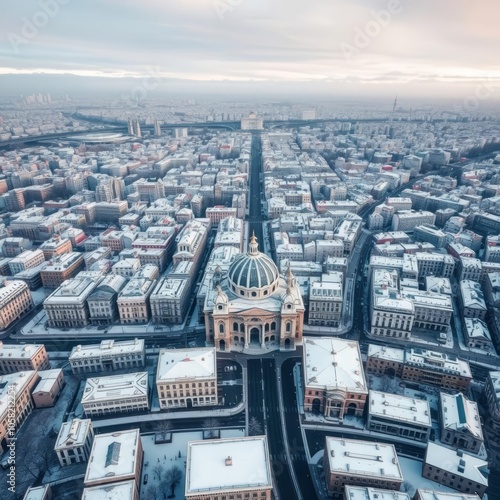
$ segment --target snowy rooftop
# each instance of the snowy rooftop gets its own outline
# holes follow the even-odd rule
[[[31,370],[27,371],[17,372],[0,376],[0,416],[3,416],[8,410],[11,396],[14,394],[16,398],[21,394],[28,384],[38,377],[37,376],[36,371]]]
[[[173,349],[169,350],[165,349],[160,350],[156,378],[157,382],[165,382],[195,379],[214,379],[216,376],[216,352],[215,348],[195,348],[193,349]]]
[[[412,301],[416,307],[432,308],[436,309],[452,311],[453,309],[451,296],[439,294],[427,291],[421,291],[411,289],[413,290],[405,290],[402,292],[402,296]]]
[[[55,382],[62,372],[62,369],[54,369],[38,371],[38,375],[40,376],[40,380],[36,386],[33,392],[50,392],[53,388]]]
[[[425,463],[465,478],[479,484],[488,485],[488,478],[482,473],[487,471],[488,462],[474,456],[443,446],[429,441],[425,459]]]
[[[96,486],[84,489],[81,500],[135,500],[135,480],[130,480],[128,481],[122,481],[105,485]]]
[[[323,389],[342,388],[356,392],[367,393],[367,386],[364,374],[358,342],[326,337],[319,337],[314,339],[308,338],[304,341],[304,360],[306,383],[306,387],[315,387]]]
[[[157,283],[156,287],[151,295],[151,301],[158,300],[163,298],[168,299],[173,299],[177,298],[182,297],[185,291],[188,286],[188,281],[185,279],[181,279],[163,278]]]
[[[374,358],[383,359],[389,361],[394,361],[400,363],[404,363],[405,355],[404,349],[395,348],[372,344],[368,344],[368,358]]]
[[[394,445],[358,440],[351,440],[327,436],[326,439],[326,450],[329,462],[330,471],[345,474],[397,481],[403,481],[403,477]]]
[[[156,283],[156,281],[147,279],[140,278],[138,279],[131,279],[127,284],[121,291],[119,295],[118,301],[120,302],[129,300],[133,298],[136,299],[145,299],[152,290]]]
[[[486,306],[480,284],[474,281],[468,280],[461,280],[460,283],[460,290],[464,307],[476,309],[481,310],[486,310]]]
[[[15,298],[28,289],[27,284],[23,281],[19,280],[15,280],[3,284],[0,288],[0,308],[3,308],[5,306]]]
[[[188,443],[186,478],[186,497],[203,493],[217,493],[248,489],[252,490],[259,489],[268,489],[272,487],[271,473],[267,440],[265,436],[257,436],[255,437],[231,438],[203,441],[192,441]]]
[[[452,395],[440,392],[441,421],[443,428],[452,430],[465,432],[473,436],[478,439],[482,440],[483,436],[480,418],[477,403],[469,400],[461,393]]]
[[[96,281],[88,277],[80,277],[80,276],[65,281],[44,301],[44,305],[74,303],[79,303],[86,300],[85,299],[90,295],[97,285]]]
[[[87,379],[83,395],[81,400],[82,404],[100,401],[121,400],[119,399],[134,397],[148,397],[148,372],[138,372],[97,378],[91,378]]]
[[[7,359],[11,360],[18,359],[27,360],[25,359],[30,359],[37,354],[39,350],[44,348],[44,344],[28,344],[24,345],[10,344],[3,344],[0,340],[0,359]]]
[[[69,358],[70,361],[75,359],[92,358],[124,354],[143,353],[144,351],[144,339],[139,339],[120,341],[111,340],[103,340],[100,344],[88,345],[78,345],[73,348]]]
[[[43,486],[34,487],[30,487],[26,492],[24,498],[23,496],[23,500],[45,500],[49,498],[48,493],[49,485],[41,485]]]
[[[466,334],[468,338],[480,339],[484,340],[491,341],[491,335],[489,331],[487,324],[483,321],[477,318],[464,318],[464,322],[466,331]]]
[[[480,497],[476,494],[465,494],[461,492],[443,492],[434,490],[424,489],[419,488],[418,491],[420,500],[480,500]]]
[[[429,402],[422,400],[399,395],[370,390],[369,397],[369,411],[370,415],[399,421],[427,427],[431,427],[431,420]]]
[[[136,466],[136,460],[142,460],[142,456],[138,456],[138,451],[140,436],[139,429],[133,429],[113,433],[97,435],[95,436],[85,475],[84,484],[91,483],[97,481],[104,481],[112,478],[117,480],[134,478]]]
[[[411,348],[405,352],[405,361],[407,365],[420,366],[430,370],[443,372],[462,376],[472,378],[470,367],[468,362],[458,358],[453,354],[449,354],[421,349],[419,348]]]
[[[452,290],[450,280],[446,278],[431,276],[427,276],[425,279],[426,286],[426,290],[431,292],[450,295],[452,294]]]
[[[407,493],[390,490],[385,490],[376,488],[359,486],[352,486],[346,485],[344,489],[344,498],[347,500],[411,500]]]
[[[92,427],[91,420],[89,419],[80,419],[76,418],[72,420],[62,423],[54,449],[56,450],[61,449],[65,449],[69,447],[78,447],[83,445]]]

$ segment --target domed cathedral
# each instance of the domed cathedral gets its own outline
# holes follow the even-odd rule
[[[302,343],[304,312],[304,305],[300,292],[299,286],[289,268],[286,276],[281,276],[273,260],[259,251],[257,239],[253,235],[249,245],[248,253],[239,255],[231,263],[226,276],[222,276],[220,269],[216,269],[212,281],[211,288],[206,295],[204,310],[207,344],[213,345],[220,351],[234,350],[251,354],[257,354],[274,349],[295,349],[296,345]]]

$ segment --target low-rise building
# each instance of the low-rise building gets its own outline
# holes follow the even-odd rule
[[[9,267],[12,276],[27,269],[33,268],[39,266],[45,261],[44,254],[41,250],[37,249],[38,250],[27,250],[22,253],[16,257],[12,258],[9,262]]]
[[[459,358],[452,354],[430,351],[418,348],[402,349],[369,344],[366,365],[367,372],[383,375],[397,376],[410,382],[434,385],[448,389],[467,390],[472,379],[470,367],[468,362]]]
[[[475,318],[463,318],[463,324],[464,328],[462,329],[466,346],[470,348],[478,348],[494,352],[494,349],[490,332],[487,324],[482,320]]]
[[[403,476],[396,451],[393,445],[359,440],[353,440],[327,436],[325,446],[323,462],[323,470],[329,495],[341,495],[345,486],[350,485],[354,486],[358,485],[399,491],[400,487],[403,482]]]
[[[440,399],[441,423],[441,442],[473,453],[478,453],[484,440],[480,418],[477,403],[466,398],[461,392],[453,395],[440,392]]]
[[[186,314],[189,303],[190,295],[190,290],[189,281],[182,279],[163,278],[158,283],[150,298],[152,317],[153,323],[168,324],[182,324]]]
[[[126,500],[139,500],[138,485],[135,480],[131,480],[127,481],[121,481],[114,483],[108,483],[104,485],[84,488],[82,495],[81,500],[109,500],[113,499]]]
[[[89,309],[86,301],[99,283],[91,278],[83,278],[77,277],[72,279],[68,279],[46,298],[43,304],[50,327],[59,328],[75,328],[85,326],[89,324]]]
[[[121,291],[118,297],[117,302],[120,320],[121,324],[143,324],[148,323],[151,317],[150,300],[150,296],[153,291],[156,281],[144,279],[131,279]]]
[[[429,402],[422,400],[393,394],[370,390],[368,399],[368,403],[367,429],[374,431],[407,438],[418,441],[427,442],[429,439],[432,426]]]
[[[487,311],[486,302],[485,304],[484,296],[479,283],[471,280],[462,280],[460,283],[460,296],[462,308],[462,313],[463,317],[485,319]]]
[[[195,348],[184,350],[170,350],[164,349],[160,350],[156,378],[158,396],[161,409],[168,409],[182,407],[209,406],[218,404],[216,353],[215,348]]]
[[[34,403],[36,408],[53,407],[64,385],[64,377],[62,369],[56,369],[37,371],[40,379],[32,393]]]
[[[6,451],[6,444],[15,438],[16,432],[34,408],[31,392],[39,378],[36,371],[33,370],[21,371],[0,376],[0,451]]]
[[[125,278],[130,278],[139,270],[141,266],[141,261],[137,258],[125,258],[120,260],[115,264],[113,265],[112,269],[112,273],[121,276]]]
[[[266,436],[254,436],[201,441],[192,441],[188,443],[186,465],[185,498],[189,500],[225,500],[231,498],[271,500],[273,487],[268,446]]]
[[[413,500],[480,500],[480,497],[476,494],[467,494],[441,491],[433,490],[418,488]]]
[[[487,405],[492,421],[493,426],[496,430],[500,430],[500,371],[489,371],[484,387],[484,393]]]
[[[424,462],[422,477],[439,483],[464,493],[476,494],[482,498],[488,486],[488,463],[481,459],[471,455],[433,443],[429,441]]]
[[[61,466],[71,465],[70,464],[83,462],[88,460],[94,437],[94,433],[91,419],[80,419],[76,418],[72,420],[62,423],[56,442],[54,449],[58,457]]]
[[[87,302],[89,313],[89,319],[91,323],[101,325],[111,325],[119,318],[117,303],[118,294],[122,290],[126,283],[126,279],[118,275],[112,274],[104,277],[88,297]]]
[[[28,344],[24,345],[10,344],[4,344],[0,340],[0,374],[4,374],[22,371],[50,369],[50,362],[44,344]]]
[[[12,281],[0,281],[0,330],[5,330],[14,322],[22,317],[33,308],[34,304],[32,298],[28,285],[24,281],[18,280]]]
[[[54,256],[59,255],[66,253],[72,252],[73,247],[70,238],[63,238],[57,235],[51,239],[42,243],[39,248],[43,252],[45,260],[51,260]]]
[[[358,342],[326,337],[306,338],[304,342],[303,359],[304,381],[304,410],[321,414],[334,421],[342,421],[345,415],[362,416],[368,392]]]
[[[384,490],[376,488],[361,486],[353,486],[345,485],[343,500],[411,500],[408,493],[389,490]]]
[[[111,376],[87,379],[82,398],[81,403],[85,413],[88,417],[120,412],[140,411],[149,409],[148,384],[148,372],[137,372]]]
[[[95,435],[84,479],[85,488],[111,486],[113,491],[116,484],[121,484],[132,481],[135,489],[133,499],[138,497],[144,454],[139,429],[132,429],[117,432]],[[99,498],[86,491],[87,498],[94,500]]]
[[[336,282],[323,281],[321,282],[312,282],[309,291],[309,311],[308,324],[311,326],[321,326],[338,327],[341,320],[343,304],[343,290],[342,281]]]
[[[145,346],[144,339],[138,339],[121,341],[117,341],[112,340],[103,340],[100,344],[94,345],[78,345],[73,348],[69,357],[69,361],[74,375],[79,375],[87,373],[107,372],[122,369],[127,369],[140,368],[145,366]]]
[[[70,252],[54,256],[43,269],[40,274],[43,286],[44,288],[54,289],[58,287],[67,280],[75,276],[84,266],[84,260],[82,254],[74,252]]]

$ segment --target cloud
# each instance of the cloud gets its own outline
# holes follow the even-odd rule
[[[5,6],[0,21],[0,74],[36,73],[90,75],[103,77],[142,76],[152,67],[158,67],[166,78],[200,81],[207,80],[222,81],[263,80],[280,82],[339,81],[357,83],[401,83],[425,74],[427,82],[438,81],[447,85],[472,83],[466,79],[486,79],[499,74],[497,22],[500,6],[497,0],[439,0],[317,0],[310,2],[295,0],[220,0],[227,8],[222,20],[215,7],[217,0],[184,0],[180,2],[149,0],[134,1],[128,0],[64,0],[57,13],[26,43],[21,44],[15,52],[8,35],[21,34],[26,21],[30,22],[41,8],[39,1],[28,0],[21,2],[12,2]],[[367,30],[381,12],[387,10],[391,1],[399,1],[401,7],[362,48],[356,46],[356,35]],[[354,46],[357,53],[348,61],[341,44]],[[53,3],[63,0],[39,0]]]

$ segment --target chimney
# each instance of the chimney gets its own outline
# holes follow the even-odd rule
[[[225,459],[225,466],[232,466],[232,458],[233,457],[229,456]]]

